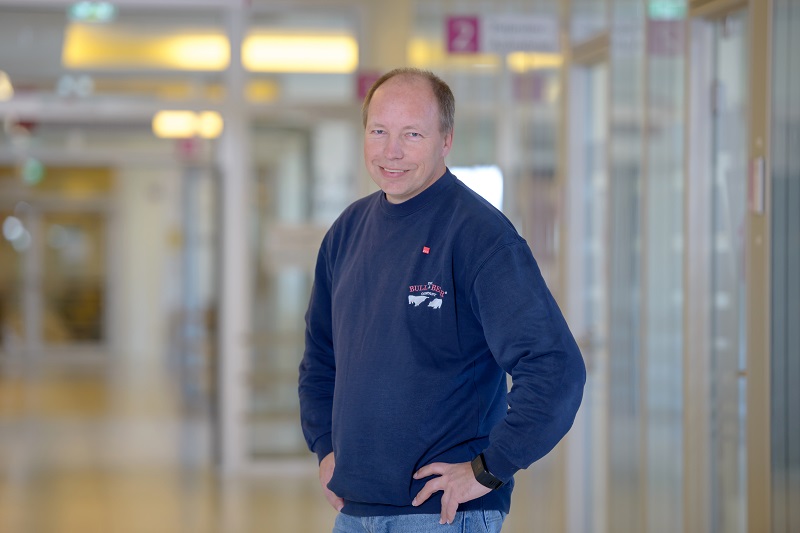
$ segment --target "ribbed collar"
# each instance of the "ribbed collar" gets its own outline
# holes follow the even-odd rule
[[[456,179],[454,175],[446,168],[445,173],[424,191],[404,202],[398,204],[394,204],[388,201],[383,193],[378,195],[381,208],[388,215],[394,217],[402,217],[410,215],[420,210],[435,199],[443,194],[446,189],[455,183]]]

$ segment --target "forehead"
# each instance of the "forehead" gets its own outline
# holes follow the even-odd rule
[[[416,90],[427,92],[432,94],[432,89],[430,81],[422,76],[414,74],[399,74],[385,81],[378,89],[378,90],[395,87],[402,87],[404,86],[412,88]]]
[[[390,118],[419,120],[429,118],[438,121],[438,105],[429,81],[418,76],[397,76],[386,81],[375,91],[368,107],[368,120],[384,120]]]

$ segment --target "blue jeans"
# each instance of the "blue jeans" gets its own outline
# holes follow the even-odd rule
[[[388,516],[356,517],[341,513],[337,516],[332,533],[495,533],[499,533],[506,515],[502,511],[492,510],[477,510],[457,512],[453,523],[449,525],[439,525],[440,514],[415,514]]]

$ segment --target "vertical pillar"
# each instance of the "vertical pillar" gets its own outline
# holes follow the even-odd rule
[[[246,0],[230,4],[226,13],[227,28],[230,45],[230,64],[225,77],[226,94],[223,112],[225,124],[219,147],[221,207],[219,308],[218,367],[218,457],[223,473],[231,474],[241,470],[247,459],[246,433],[247,427],[247,378],[251,331],[250,267],[249,263],[247,218],[248,188],[251,182],[252,162],[249,125],[244,98],[245,73],[241,61],[241,48],[246,26]]]
[[[774,315],[774,287],[781,287],[772,279],[775,266],[773,224],[774,210],[778,205],[771,193],[775,176],[772,170],[777,162],[774,156],[779,153],[781,142],[790,143],[789,139],[772,138],[772,125],[771,109],[780,109],[772,101],[772,86],[788,76],[782,74],[780,57],[789,57],[788,35],[792,34],[789,28],[790,18],[781,19],[779,6],[788,9],[788,1],[756,1],[748,1],[750,38],[749,115],[749,160],[755,164],[761,157],[766,162],[764,172],[765,214],[751,210],[747,215],[746,230],[745,278],[747,310],[746,328],[747,358],[746,398],[747,532],[781,531],[779,517],[774,514],[781,507],[780,496],[775,493],[773,442],[775,425],[773,403],[776,399],[772,378],[775,359],[772,327],[780,317]],[[786,43],[786,48],[780,47],[781,42]]]
[[[199,194],[203,176],[200,169],[188,162],[183,170],[181,194],[182,212],[182,226],[184,230],[184,244],[180,259],[182,272],[181,281],[181,316],[180,321],[179,364],[181,379],[181,391],[183,397],[188,397],[189,401],[195,403],[200,392],[200,372],[203,368],[203,345],[205,338],[205,330],[203,326],[203,316],[200,298],[200,265],[202,260],[201,247],[202,234],[199,222],[202,218],[199,205]]]
[[[396,0],[391,2],[375,2],[367,4],[366,13],[367,18],[363,34],[364,38],[360,50],[360,63],[364,69],[386,71],[407,65],[407,47],[409,42],[414,14],[414,4],[409,0]]]

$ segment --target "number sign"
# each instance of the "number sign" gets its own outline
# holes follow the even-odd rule
[[[477,53],[479,49],[480,36],[479,29],[479,18],[476,16],[456,16],[447,18],[447,49],[448,53]]]

